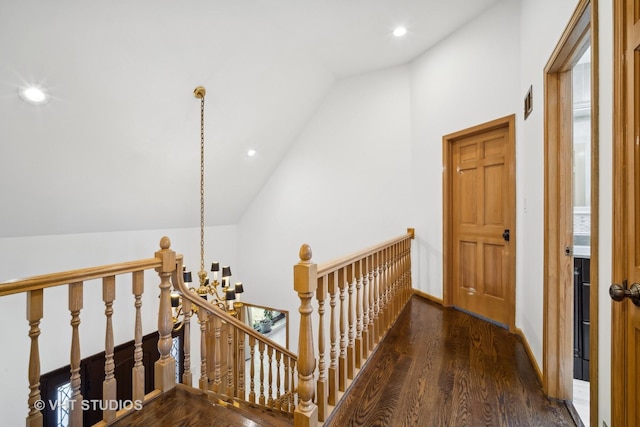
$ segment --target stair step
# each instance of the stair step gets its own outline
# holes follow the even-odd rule
[[[174,389],[160,395],[151,401],[145,404],[141,410],[133,412],[111,425],[118,426],[174,425],[183,427],[196,426],[229,427],[233,426],[254,427],[289,427],[293,426],[293,419],[291,415],[271,410],[242,402],[229,403],[216,399],[213,394],[206,394],[200,390],[179,384]]]
[[[278,411],[271,410],[261,406],[242,401],[226,402],[220,399],[216,398],[214,393],[210,392],[209,399],[213,399],[216,405],[224,407],[237,413],[250,420],[257,422],[259,426],[278,427],[289,427],[293,426],[293,415]]]

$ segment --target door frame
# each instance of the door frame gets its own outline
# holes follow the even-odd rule
[[[599,91],[598,52],[597,0],[581,0],[545,68],[545,158],[544,257],[543,278],[544,282],[543,331],[543,390],[549,397],[571,401],[573,392],[573,256],[565,256],[565,248],[573,243],[573,196],[571,186],[566,185],[568,179],[572,184],[572,107],[567,108],[566,100],[571,100],[571,70],[580,57],[587,43],[591,43],[591,202],[590,343],[590,416],[594,423],[598,420],[598,307],[599,166],[599,124],[598,95]]]
[[[633,101],[633,97],[629,97],[626,90],[628,77],[625,62],[627,47],[626,27],[627,23],[627,0],[613,0],[613,9],[614,54],[613,63],[613,187],[612,191],[613,195],[612,266],[612,283],[622,283],[627,277],[628,259],[627,246],[629,242],[625,225],[627,221],[627,195],[629,191],[627,184],[627,168],[631,160],[626,147],[627,134],[626,130],[628,109],[626,104]],[[628,304],[614,303],[610,306],[612,311],[611,340],[611,425],[620,426],[626,425],[626,353],[626,320]]]
[[[443,306],[453,306],[453,297],[455,292],[453,280],[454,275],[452,262],[454,249],[453,242],[453,217],[454,201],[452,197],[453,180],[455,171],[453,163],[453,145],[457,140],[504,127],[508,128],[507,144],[509,145],[509,158],[504,159],[508,169],[508,185],[509,209],[507,221],[511,224],[509,246],[511,254],[511,262],[508,268],[507,282],[513,285],[508,290],[507,300],[509,305],[509,310],[507,326],[510,331],[515,331],[515,294],[516,272],[516,211],[515,207],[516,193],[515,171],[516,167],[516,160],[515,126],[516,116],[514,114],[447,135],[443,136]]]

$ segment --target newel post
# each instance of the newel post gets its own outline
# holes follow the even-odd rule
[[[156,269],[160,278],[160,298],[158,320],[158,328],[159,338],[157,347],[160,355],[159,360],[155,361],[154,370],[155,388],[164,392],[169,390],[175,387],[175,360],[171,357],[170,352],[172,345],[172,339],[171,334],[173,326],[172,321],[170,289],[171,285],[170,278],[176,269],[176,255],[174,251],[170,249],[170,241],[168,237],[164,236],[160,242],[161,250],[155,253],[155,257],[162,260],[162,265]]]
[[[314,427],[318,425],[318,409],[312,400],[315,393],[314,373],[316,362],[314,350],[311,314],[313,310],[311,302],[317,288],[317,265],[311,262],[312,252],[309,245],[305,244],[299,249],[300,262],[294,266],[294,288],[297,292],[301,302],[299,310],[300,318],[298,353],[298,391],[299,403],[294,412],[294,426],[299,427]]]

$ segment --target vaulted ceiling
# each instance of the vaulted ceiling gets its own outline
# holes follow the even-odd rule
[[[192,94],[198,84],[207,88],[205,119],[206,159],[206,225],[235,225],[314,112],[336,79],[409,62],[487,8],[497,0],[139,0],[133,1],[37,0],[1,2],[0,10],[0,237],[188,227],[199,225],[200,103]],[[46,105],[33,106],[18,98],[18,88],[30,83],[46,86],[53,97]],[[397,39],[390,34],[396,25],[406,25],[409,34]],[[258,152],[253,158],[245,155],[250,147]]]

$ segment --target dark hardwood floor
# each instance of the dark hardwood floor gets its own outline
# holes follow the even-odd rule
[[[349,391],[324,426],[571,426],[575,425],[564,403],[545,397],[523,346],[518,337],[499,327],[454,309],[444,308],[414,295],[394,326],[360,372]]]

